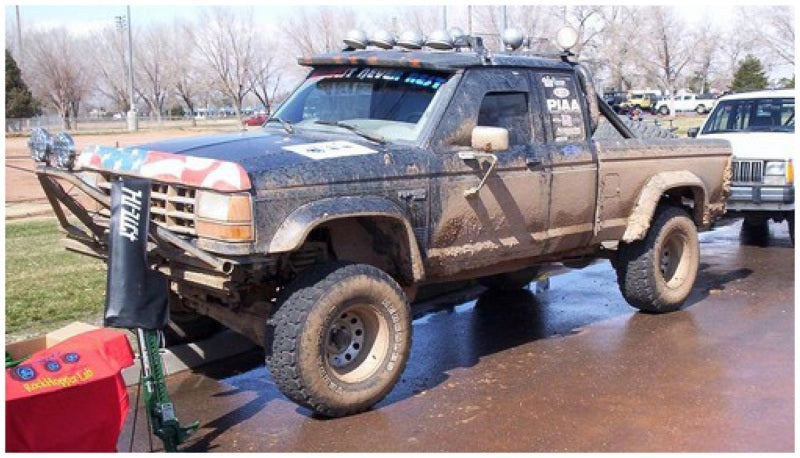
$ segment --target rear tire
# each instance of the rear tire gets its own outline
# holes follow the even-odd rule
[[[503,292],[517,291],[525,287],[537,278],[539,274],[539,267],[529,267],[517,271],[493,275],[480,278],[477,281],[483,286],[492,291]]]
[[[703,114],[707,113],[708,109],[707,111],[706,106],[701,104],[696,107],[696,113],[699,114]]]
[[[399,285],[386,273],[372,266],[361,264],[332,263],[308,269],[290,284],[279,299],[279,308],[268,322],[265,346],[267,365],[279,390],[293,401],[324,416],[338,417],[364,411],[385,397],[396,383],[405,367],[411,347],[411,316],[408,303]]]
[[[684,210],[674,207],[660,207],[657,211],[646,237],[642,240],[620,245],[615,263],[620,290],[629,304],[643,311],[653,313],[664,313],[678,310],[689,295],[694,284],[699,266],[699,244],[696,226]]]
[[[658,112],[662,115],[669,115],[670,111],[668,107],[667,106],[663,106],[659,108]]]

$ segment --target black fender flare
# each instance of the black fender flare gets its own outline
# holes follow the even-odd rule
[[[298,249],[304,242],[311,231],[319,225],[332,220],[356,217],[383,217],[396,220],[404,227],[410,251],[412,273],[414,281],[418,282],[424,280],[424,268],[421,254],[411,225],[405,213],[394,203],[386,198],[374,196],[346,196],[348,197],[327,198],[314,201],[301,206],[291,212],[278,228],[271,240],[268,251],[272,253],[279,253],[288,252]]]

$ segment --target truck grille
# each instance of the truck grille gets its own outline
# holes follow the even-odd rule
[[[196,193],[194,189],[179,185],[153,182],[151,188],[151,194],[150,217],[153,222],[173,232],[192,236],[196,235],[194,214]],[[102,173],[97,185],[109,196],[111,188],[110,174]],[[106,218],[110,217],[110,211],[105,209],[99,213]]]
[[[764,165],[764,161],[733,161],[733,174],[732,178],[733,182],[762,182]]]

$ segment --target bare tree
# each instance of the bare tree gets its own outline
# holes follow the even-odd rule
[[[126,40],[124,30],[110,26],[92,34],[90,38],[92,45],[86,49],[85,59],[91,63],[95,76],[92,86],[111,101],[115,111],[122,112],[129,110],[130,97],[127,72],[128,68],[126,57]]]
[[[36,96],[45,101],[55,109],[61,119],[63,129],[68,130],[75,125],[69,122],[77,117],[81,102],[90,90],[90,73],[83,63],[81,52],[81,44],[64,27],[45,31],[36,31],[29,33],[26,42],[23,72],[27,74],[26,78]]]
[[[185,52],[185,50],[170,50],[170,36],[173,32],[171,28],[164,24],[151,24],[138,33],[136,52],[134,53],[136,78],[137,78],[136,91],[149,107],[151,114],[156,116],[157,122],[161,124],[163,111],[169,88],[172,83],[169,76],[175,73],[168,71],[167,64],[169,56],[172,52]]]
[[[194,34],[194,42],[199,55],[213,72],[219,89],[233,104],[237,118],[241,118],[243,98],[251,91],[251,74],[255,50],[254,42],[257,31],[253,18],[252,11],[236,11],[219,7],[214,7],[204,11],[196,27],[203,32]]]
[[[740,33],[750,36],[753,40],[754,47],[758,49],[761,60],[768,60],[770,64],[783,64],[794,65],[794,46],[795,42],[794,25],[794,7],[790,5],[774,5],[770,6],[755,6],[739,7],[739,20],[737,24]]]
[[[273,102],[281,81],[281,69],[278,65],[278,60],[275,55],[269,51],[276,47],[267,41],[264,37],[259,37],[256,41],[256,49],[254,57],[252,71],[250,74],[251,80],[250,82],[253,94],[264,107],[268,115],[272,112],[272,108]]]
[[[170,36],[168,61],[170,68],[171,80],[178,96],[187,108],[192,120],[192,126],[196,126],[196,104],[207,80],[205,66],[198,64],[199,59],[198,52],[194,46],[187,48],[186,44],[195,43],[194,28],[191,23],[183,22],[175,22],[172,27],[173,32]]]
[[[671,7],[658,6],[646,7],[644,14],[650,18],[649,24],[646,25],[649,35],[644,41],[645,48],[651,58],[641,60],[644,67],[649,68],[657,83],[671,95],[678,87],[679,80],[692,58],[691,44],[686,33],[687,27],[684,21],[680,19]]]
[[[342,49],[342,40],[347,32],[356,26],[355,14],[352,10],[340,7],[330,7],[326,6],[310,9],[306,7],[295,9],[291,15],[282,22],[281,27],[284,36],[289,37],[292,42],[292,52],[304,56],[308,56]]]
[[[695,45],[692,51],[693,56],[693,60],[691,64],[694,70],[694,78],[698,87],[698,92],[705,92],[711,80],[717,57],[720,52],[720,42],[717,38],[721,35],[714,25],[706,17],[697,24],[697,29],[693,35],[693,41]]]
[[[640,60],[641,52],[640,45],[635,41],[630,39],[631,24],[636,24],[640,19],[640,9],[624,6],[612,6],[601,9],[600,13],[604,26],[597,39],[603,46],[598,46],[597,53],[598,66],[608,72],[608,83],[616,90],[627,90],[632,88],[642,76],[642,71],[637,64]]]

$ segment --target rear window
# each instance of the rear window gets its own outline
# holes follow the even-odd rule
[[[729,100],[720,102],[711,115],[703,130],[703,134],[739,132],[794,132],[794,123],[795,103],[793,98],[757,98],[753,99]]]

